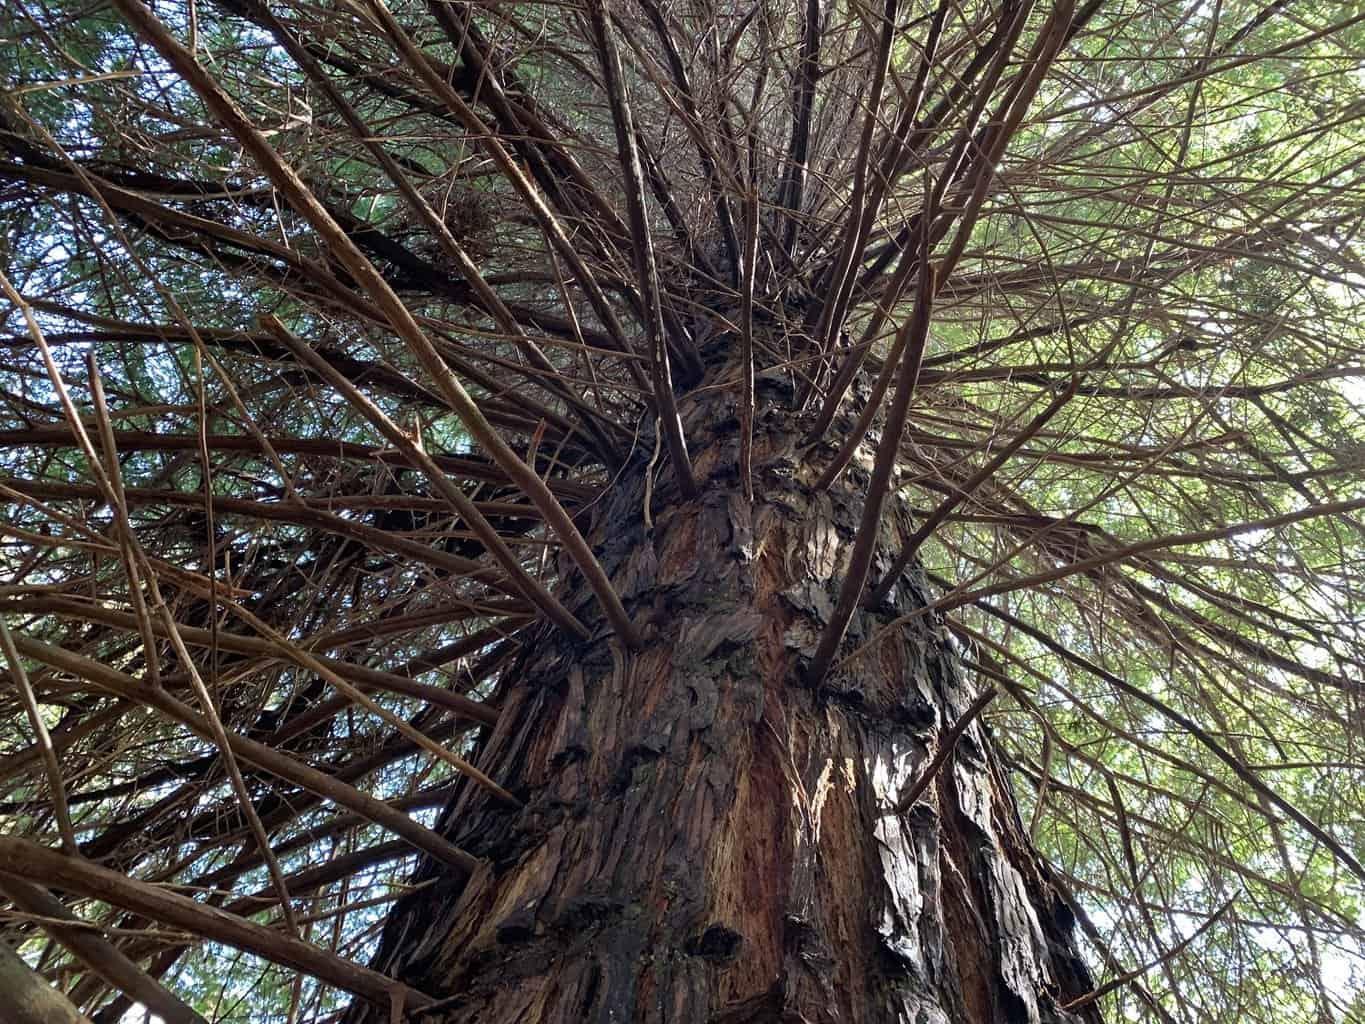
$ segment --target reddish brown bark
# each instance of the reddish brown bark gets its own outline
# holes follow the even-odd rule
[[[394,909],[375,965],[445,999],[433,1019],[451,1022],[1001,1022],[1098,1020],[1057,1009],[1090,987],[1070,939],[1070,915],[1029,846],[983,725],[975,723],[913,809],[894,810],[977,692],[957,669],[946,632],[932,616],[921,617],[869,657],[833,672],[818,692],[802,684],[803,670],[836,597],[868,474],[856,462],[826,494],[810,490],[823,453],[803,452],[782,379],[760,379],[754,445],[755,501],[745,501],[736,472],[739,443],[734,389],[702,390],[680,405],[703,497],[683,503],[663,470],[653,495],[653,527],[645,526],[644,457],[638,458],[595,511],[589,539],[647,640],[642,652],[626,652],[595,614],[585,586],[570,584],[560,598],[596,632],[582,643],[546,631],[505,680],[501,721],[481,746],[479,766],[528,801],[521,812],[493,806],[470,787],[446,810],[442,831],[488,861],[469,879],[428,865],[418,875],[438,880]],[[844,653],[888,620],[926,603],[925,585],[908,573],[880,607],[856,613]],[[912,524],[892,509],[878,541],[873,574],[885,571]]]

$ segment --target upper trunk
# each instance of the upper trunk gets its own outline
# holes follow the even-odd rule
[[[434,1018],[450,1022],[671,1021],[935,1022],[1076,1021],[1058,1006],[1090,988],[1070,940],[1070,913],[1030,846],[982,725],[974,725],[913,809],[895,810],[975,693],[956,666],[945,628],[933,614],[918,617],[870,655],[834,670],[819,691],[804,685],[802,670],[831,611],[858,519],[868,470],[854,463],[827,493],[811,491],[818,466],[805,456],[782,378],[759,379],[752,504],[741,495],[734,388],[695,391],[680,407],[704,497],[680,502],[663,457],[651,495],[645,484],[651,437],[592,513],[591,541],[647,641],[639,653],[626,652],[596,615],[589,593],[568,571],[564,603],[598,632],[582,643],[548,629],[504,678],[501,719],[478,753],[479,767],[527,802],[520,812],[493,804],[469,786],[444,814],[441,830],[488,864],[470,879],[425,864],[418,878],[435,881],[395,906],[376,965],[446,1000]],[[907,574],[883,606],[856,614],[844,653],[881,625],[926,603],[926,586]],[[895,502],[884,519],[873,572],[886,571],[909,522]]]

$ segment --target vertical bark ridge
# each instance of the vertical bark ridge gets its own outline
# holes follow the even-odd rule
[[[424,865],[418,876],[437,879],[392,913],[375,966],[449,999],[433,1018],[446,1022],[971,1022],[1094,1022],[1057,1008],[1091,984],[1071,944],[1069,914],[1030,847],[982,724],[973,723],[933,786],[904,814],[893,810],[935,751],[938,736],[971,704],[973,688],[957,668],[947,632],[934,616],[924,616],[860,663],[832,673],[818,691],[799,682],[840,589],[871,460],[856,461],[832,489],[817,494],[781,377],[759,377],[754,435],[755,501],[744,500],[738,475],[738,398],[735,388],[702,388],[679,403],[703,496],[683,503],[665,474],[655,485],[653,527],[644,526],[644,462],[633,463],[595,512],[587,537],[646,641],[638,653],[627,652],[596,611],[587,586],[570,582],[558,597],[594,634],[581,641],[544,632],[504,682],[502,717],[479,751],[479,766],[528,802],[519,812],[494,806],[466,787],[447,810],[440,828],[458,844],[488,862],[467,880]],[[880,625],[929,601],[928,585],[911,568],[877,608],[858,610],[845,641],[852,648]],[[912,525],[899,507],[887,510],[873,572],[885,574]],[[712,371],[713,384],[738,375],[733,364]]]

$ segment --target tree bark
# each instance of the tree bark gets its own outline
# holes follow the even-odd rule
[[[1094,1008],[1073,1016],[1058,1007],[1092,987],[1071,941],[1071,913],[1031,848],[983,724],[974,723],[912,808],[895,810],[977,693],[958,668],[946,630],[933,614],[921,616],[868,656],[836,669],[818,691],[804,684],[802,670],[832,609],[858,520],[870,458],[855,462],[826,493],[811,490],[825,450],[805,451],[785,378],[759,377],[754,442],[755,500],[744,500],[739,480],[736,388],[701,388],[679,403],[703,496],[681,501],[663,458],[652,466],[659,478],[647,500],[645,479],[652,435],[592,515],[588,537],[647,641],[641,652],[626,652],[597,615],[590,594],[566,566],[561,601],[595,632],[583,642],[546,630],[504,680],[501,718],[478,752],[480,767],[527,802],[519,812],[491,805],[476,788],[464,788],[442,816],[441,832],[487,862],[469,878],[427,863],[416,876],[432,883],[394,907],[374,966],[444,999],[428,1022],[565,1022],[1095,1022]],[[918,570],[910,570],[879,607],[860,610],[850,627],[845,655],[881,625],[931,599]],[[886,571],[913,524],[893,501],[878,539],[873,575]],[[737,380],[738,368],[729,364],[710,374],[713,385]],[[356,1005],[353,1021],[374,1012]]]

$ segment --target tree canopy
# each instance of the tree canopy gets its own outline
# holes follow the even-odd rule
[[[577,526],[632,458],[679,483],[646,499],[645,517],[718,485],[691,459],[675,403],[725,351],[742,442],[767,381],[787,386],[822,478],[864,472],[869,520],[896,501],[921,525],[902,559],[922,566],[964,665],[999,696],[985,712],[1033,837],[1073,895],[1108,1020],[1288,1022],[1365,1020],[1365,533],[1365,263],[1365,15],[1353,5],[1254,0],[1031,0],[493,3],[264,0],[11,0],[0,17],[0,624],[9,684],[0,689],[0,868],[43,872],[109,943],[211,1020],[322,1020],[381,983],[360,970],[418,852],[460,863],[435,819],[460,774],[514,801],[466,761],[477,730],[495,720],[498,681],[539,626],[584,631],[556,582],[580,573],[624,645],[634,630]],[[113,1022],[139,1000],[68,953],[54,918],[2,877],[7,935],[80,1006]],[[810,683],[877,653],[877,636],[849,644],[841,626],[819,640]],[[853,564],[838,607],[877,597],[880,579]]]

